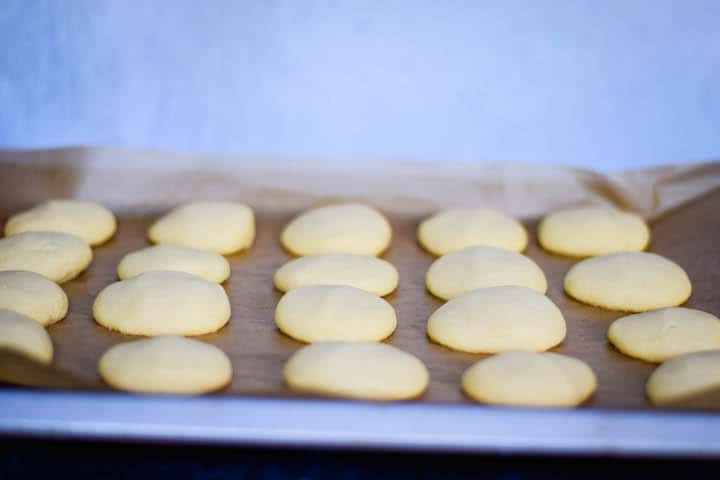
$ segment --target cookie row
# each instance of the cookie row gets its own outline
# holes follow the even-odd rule
[[[54,200],[43,203],[9,218],[4,227],[5,238],[0,239],[0,346],[14,349],[42,363],[51,363],[53,355],[53,346],[49,336],[43,327],[59,321],[66,316],[69,304],[67,296],[59,285],[76,277],[89,266],[93,258],[91,247],[104,243],[115,233],[117,226],[116,218],[108,209],[95,203],[72,200]]]
[[[98,323],[125,333],[144,335],[160,335],[175,332],[190,335],[210,332],[220,328],[230,319],[230,304],[224,289],[218,285],[230,276],[230,264],[219,253],[230,253],[251,246],[255,232],[253,213],[247,206],[226,202],[199,202],[179,207],[153,224],[148,233],[152,242],[162,244],[127,254],[117,267],[121,281],[106,287],[96,299],[93,312]],[[98,245],[108,240],[115,232],[116,222],[111,212],[98,204],[68,200],[47,202],[10,218],[5,226],[6,237],[0,241],[0,343],[48,364],[52,359],[52,342],[42,327],[60,320],[67,314],[68,300],[63,290],[54,281],[62,283],[73,278],[86,269],[93,257],[88,244]],[[228,357],[214,346],[181,337],[164,336],[154,339],[125,343],[112,348],[99,361],[100,373],[109,384],[121,389],[181,393],[198,393],[218,389],[230,381],[232,369]]]
[[[471,396],[484,402],[535,405],[571,405],[583,401],[595,390],[595,377],[589,367],[578,360],[556,354],[520,353],[512,350],[542,352],[564,341],[566,329],[561,311],[544,295],[548,284],[541,269],[530,259],[518,253],[527,247],[527,234],[520,223],[498,212],[486,209],[444,211],[422,222],[418,229],[418,242],[429,252],[442,255],[427,271],[426,282],[429,292],[449,302],[436,311],[427,322],[430,339],[454,349],[475,353],[502,353],[472,366],[463,376],[463,389]],[[651,361],[661,361],[677,356],[720,348],[720,321],[712,315],[692,309],[668,308],[685,302],[692,292],[688,275],[675,263],[658,255],[641,252],[650,242],[650,229],[639,216],[607,208],[585,207],[552,213],[540,223],[538,235],[541,245],[548,251],[573,256],[600,256],[582,261],[569,271],[563,284],[567,293],[583,302],[605,308],[648,313],[620,318],[609,329],[609,339],[624,353]],[[359,329],[380,340],[392,329],[372,329],[366,316],[347,316],[342,301],[328,302],[329,298],[341,290],[337,287],[316,287],[313,292],[296,281],[299,290],[285,295],[276,312],[276,323],[286,333],[302,341],[354,340]],[[323,221],[324,245],[311,253],[327,255],[313,258],[312,263],[342,261],[327,254],[349,248],[336,240],[351,241],[364,225],[363,240],[375,232],[372,249],[363,252],[360,245],[353,245],[352,251],[375,255],[387,248],[390,238],[377,218],[368,223],[366,211],[354,223],[350,217],[356,204],[317,208],[298,217],[289,226],[304,224],[310,231],[316,226],[306,218],[332,217],[327,212],[345,210],[343,225],[335,226]],[[295,308],[302,334],[286,326],[286,296],[290,305],[310,297],[312,305],[323,304],[325,322],[310,322],[310,309]],[[324,283],[325,274],[312,269],[309,260],[304,275],[315,283]],[[648,394],[655,403],[665,402],[654,386],[657,381],[648,382]],[[324,385],[325,393],[333,393],[333,381]],[[305,389],[322,391],[321,385],[308,384]],[[573,388],[568,391],[559,387],[569,381]],[[538,390],[537,378],[548,388]],[[334,275],[331,283],[344,283]],[[344,329],[338,326],[343,315]],[[292,250],[283,236],[285,248]]]
[[[565,334],[564,318],[548,298],[519,287],[496,287],[492,285],[522,285],[543,293],[548,287],[541,269],[526,257],[499,248],[471,246],[491,242],[511,250],[524,250],[528,236],[520,224],[500,213],[484,210],[443,212],[420,224],[418,239],[430,252],[451,252],[436,261],[427,274],[428,289],[441,298],[453,299],[436,312],[427,324],[432,339],[459,350],[490,353],[517,349],[542,351],[562,341]],[[386,261],[359,255],[378,255],[388,247],[392,235],[389,224],[379,212],[357,203],[318,208],[296,218],[283,230],[282,243],[291,253],[310,254],[345,251],[356,255],[341,254],[307,257],[291,261],[274,276],[279,290],[293,290],[279,302],[275,320],[284,332],[302,341],[345,340],[381,340],[394,332],[396,320],[393,308],[382,299],[362,295],[356,287],[381,295],[391,292],[397,284],[397,271]],[[186,247],[157,246],[127,255],[117,268],[121,280],[141,274],[138,278],[111,285],[96,298],[95,316],[100,324],[129,333],[150,335],[207,333],[223,326],[230,317],[229,302],[223,289],[193,276],[222,283],[230,272],[226,259],[216,254]],[[221,202],[204,202],[179,207],[155,223],[148,232],[151,240],[229,253],[250,246],[254,237],[254,220],[249,207]],[[606,234],[628,229],[636,233],[629,241],[617,242],[613,248],[642,249],[648,244],[649,235],[630,214],[601,210],[600,219],[587,225],[582,222],[593,217],[593,209],[584,209],[581,216],[575,210],[551,215],[540,224],[540,242],[549,250],[566,249],[567,253],[602,252],[598,246],[613,244]],[[681,342],[667,342],[689,351],[706,349],[718,337],[701,335],[717,325],[717,318],[707,318],[680,326]],[[590,296],[603,289],[592,283],[606,271],[616,272],[606,284],[616,280],[617,270],[633,271],[624,264],[639,262],[625,258],[612,267],[590,265],[576,283],[582,287],[591,284]],[[604,239],[599,245],[557,246],[558,240],[582,227],[583,231],[602,225],[592,238]],[[649,258],[632,267],[646,271],[648,279],[682,276],[665,264],[654,274],[657,259],[636,253],[633,258]],[[127,319],[127,306],[137,299],[163,299],[163,303],[144,309],[146,314]],[[81,222],[66,221],[70,216],[55,207],[55,220],[40,228],[69,230]],[[534,302],[545,306],[546,313],[535,317],[535,323],[518,326],[506,318],[531,318]],[[642,330],[659,322],[634,320],[627,329],[615,328],[618,332],[633,331],[642,344]],[[530,364],[565,363],[555,354],[546,354],[544,358],[512,355]],[[463,378],[466,391],[477,398],[492,401],[472,394],[473,384],[482,383],[472,368]],[[481,344],[495,338],[508,339],[511,331],[523,332],[508,344],[492,347]],[[172,309],[179,312],[180,321],[159,322],[157,313]],[[337,317],[342,310],[365,312],[338,325]],[[458,319],[454,311],[469,312],[474,308],[479,314],[459,318],[465,328],[457,329]],[[297,289],[313,282],[340,286]],[[367,348],[335,345],[332,352]],[[202,300],[184,309],[186,296]],[[485,366],[501,361],[513,363],[509,355],[503,355]],[[184,271],[193,275],[154,272],[167,269]],[[454,224],[461,232],[443,239]],[[570,271],[565,283],[569,294],[573,290]],[[97,243],[102,236],[96,233],[85,237]],[[19,223],[12,218],[5,227],[13,225],[16,235]],[[40,256],[28,255],[30,268]],[[492,306],[506,306],[506,312],[492,311]],[[56,250],[49,260],[62,257]],[[368,313],[373,306],[382,314]],[[584,384],[594,386],[594,376]],[[58,226],[57,218],[64,219],[65,225]],[[599,258],[581,262],[577,268]],[[325,309],[311,309],[321,303]],[[335,298],[335,308],[327,299]],[[603,302],[609,295],[600,294]]]

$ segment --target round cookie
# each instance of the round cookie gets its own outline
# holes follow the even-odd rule
[[[602,255],[617,252],[625,252],[642,251],[648,246],[650,239],[650,229],[643,219],[638,215],[611,208],[594,206],[586,206],[561,210],[550,214],[543,219],[538,227],[538,240],[543,248],[553,253],[578,257]]]
[[[466,394],[480,402],[492,404],[523,406],[561,407],[576,406],[590,397],[596,389],[597,382],[595,375],[588,365],[578,359],[555,353],[547,352],[541,353],[516,351],[501,353],[477,362],[464,372],[462,378],[462,387]]]
[[[391,227],[387,219],[377,210],[367,205],[356,203],[346,203],[315,208],[307,211],[293,219],[284,229],[281,235],[281,242],[285,249],[298,256],[338,253],[377,256],[388,248],[392,235]]]
[[[42,275],[27,271],[2,271],[0,275],[0,309],[10,310],[31,318],[43,326],[52,324],[62,319],[66,316],[68,308],[68,298],[62,288]]]
[[[691,283],[685,271],[675,263],[657,254],[642,252],[610,254],[586,259],[574,265],[567,273],[564,280],[564,290],[572,297],[584,303],[612,310],[639,312],[680,305],[688,299],[691,294]]]
[[[39,362],[47,364],[51,363],[53,354],[53,348],[51,340],[44,328],[37,322],[31,318],[16,312],[4,309],[0,309],[0,348],[7,348],[16,351],[33,359]]]
[[[162,336],[149,339],[143,339],[115,345],[102,356],[99,362],[99,371],[104,381],[114,388],[134,392],[183,394],[200,394],[217,390],[230,383],[232,375],[232,365],[226,354],[215,346],[198,341],[177,336]]]
[[[44,276],[57,283],[62,283],[75,278],[88,267],[92,260],[92,251],[87,243],[80,238],[73,235],[56,232],[23,232],[0,240],[0,271],[23,270],[37,273]]]
[[[289,291],[279,301],[275,311],[275,323],[282,332],[295,339],[306,342],[339,341],[380,341],[392,334],[397,324],[395,310],[387,301],[363,290],[354,287],[335,285],[318,285],[301,287]]]
[[[290,261],[285,264],[275,273],[274,282],[277,289],[284,292],[299,287],[313,285],[343,285],[355,287],[380,296],[388,295],[397,288],[399,277],[397,269],[389,262],[372,256],[344,254],[328,254],[302,257]]]
[[[93,247],[102,244],[112,237],[116,230],[116,219],[111,211],[97,203],[77,200],[51,200],[42,203],[28,210],[21,212],[10,217],[5,225],[5,235],[9,236],[19,233],[30,231],[45,231],[60,232],[77,236]]]
[[[230,275],[230,264],[222,255],[210,251],[170,245],[156,245],[132,252],[124,256],[117,268],[119,279],[124,280],[149,271],[163,270],[183,272],[193,274],[215,283],[223,283]]]
[[[187,273],[167,271],[150,271],[132,278],[111,284],[99,293],[93,305],[93,312],[96,322],[107,328],[127,334],[152,336],[165,335],[199,335],[217,331],[228,322],[231,312],[229,300],[223,288],[219,285]]]
[[[426,284],[429,291],[434,295],[442,299],[452,299],[473,289],[512,285],[528,287],[541,293],[547,292],[547,282],[544,274],[538,265],[529,258],[519,253],[493,247],[469,247],[438,258],[432,263],[426,274]]]
[[[525,287],[511,286],[503,286],[472,290],[449,301],[433,313],[428,321],[427,329],[429,337],[436,342],[455,350],[476,353],[494,353],[512,350],[535,351],[544,351],[557,345],[564,340],[566,333],[566,324],[562,313],[554,303],[544,295]]]
[[[670,405],[677,402],[686,401],[694,396],[710,391],[720,389],[720,350],[712,350],[685,354],[672,358],[655,369],[646,383],[646,393],[652,403],[659,406]]]
[[[426,390],[429,380],[429,374],[423,363],[414,356],[387,344],[371,342],[323,342],[309,345],[296,352],[287,362],[284,369],[284,377],[287,385],[292,389],[302,392],[341,397],[374,400],[404,400],[419,396]]]
[[[450,209],[438,213],[420,223],[417,234],[419,243],[429,252],[439,256],[471,246],[487,246],[501,248],[521,253],[527,247],[528,237],[526,230],[518,221],[496,210],[485,208],[476,209]]]
[[[699,351],[720,349],[720,319],[711,314],[689,308],[673,307],[625,316],[613,322],[608,331],[608,338],[613,345],[624,354],[650,362],[661,362],[679,355]]]
[[[185,204],[174,209],[159,219],[150,228],[147,235],[152,243],[181,246],[210,251],[225,255],[249,248],[253,243],[255,236],[255,222],[253,210],[246,205],[240,203],[216,201],[204,201]]]

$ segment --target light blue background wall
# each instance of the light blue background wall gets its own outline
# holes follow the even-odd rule
[[[720,0],[590,1],[541,0],[513,1],[417,1],[25,0],[0,0],[0,147],[39,147],[76,144],[115,144],[190,151],[353,159],[480,160],[570,163],[604,169],[720,158]]]

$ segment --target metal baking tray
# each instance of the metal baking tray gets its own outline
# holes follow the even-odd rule
[[[374,165],[352,174],[316,163],[204,157],[104,148],[0,152],[0,222],[14,212],[51,197],[91,198],[109,205],[118,215],[119,228],[114,240],[96,249],[93,264],[80,278],[62,285],[71,301],[69,317],[48,329],[57,350],[53,366],[71,373],[101,390],[90,392],[50,391],[0,387],[0,434],[46,437],[258,445],[499,453],[649,455],[720,457],[720,412],[663,410],[652,407],[644,396],[644,382],[655,366],[625,357],[608,345],[605,337],[608,324],[623,314],[593,308],[573,301],[562,292],[562,277],[576,260],[548,254],[538,247],[534,235],[538,215],[558,206],[587,201],[611,203],[643,213],[652,222],[653,238],[650,250],[671,257],[688,271],[694,287],[689,306],[720,314],[720,214],[720,163],[605,175],[574,169],[516,166]],[[454,205],[490,205],[520,216],[532,235],[527,254],[545,270],[550,287],[547,295],[562,308],[568,323],[568,338],[555,350],[586,360],[597,373],[600,387],[592,399],[578,409],[532,409],[491,407],[473,403],[458,389],[462,370],[484,356],[451,351],[426,339],[424,322],[441,303],[424,290],[424,273],[434,258],[418,247],[414,233],[419,220],[438,208]],[[271,318],[280,294],[272,288],[272,273],[289,258],[277,242],[284,223],[306,207],[340,199],[361,199],[385,210],[394,228],[393,244],[384,257],[398,267],[402,281],[398,290],[387,298],[398,310],[398,331],[386,341],[423,359],[431,373],[430,390],[416,401],[390,404],[326,399],[295,395],[282,384],[282,365],[301,344],[278,333]],[[145,233],[150,222],[172,205],[198,197],[244,200],[256,209],[258,230],[256,244],[247,252],[229,257],[233,275],[226,285],[234,314],[228,326],[216,333],[199,337],[224,349],[233,361],[234,375],[230,387],[214,395],[195,397],[132,395],[105,390],[95,369],[98,358],[109,346],[133,338],[96,326],[91,315],[92,300],[103,287],[116,280],[115,267],[123,254],[146,245]]]

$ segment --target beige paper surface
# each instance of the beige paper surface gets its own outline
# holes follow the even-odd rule
[[[655,365],[625,357],[609,345],[605,336],[610,323],[624,314],[580,304],[563,293],[563,275],[578,260],[549,254],[538,246],[535,235],[538,216],[554,208],[585,202],[609,203],[639,211],[652,220],[651,250],[674,260],[688,272],[694,288],[687,306],[720,315],[720,188],[720,164],[672,167],[610,175],[560,167],[421,164],[368,164],[343,172],[340,167],[316,162],[261,161],[256,159],[228,159],[108,149],[75,149],[32,153],[0,152],[0,223],[10,215],[47,198],[74,197],[96,200],[111,206],[118,216],[118,233],[109,243],[95,249],[93,264],[80,278],[62,285],[71,300],[68,317],[48,328],[57,352],[52,365],[102,388],[97,371],[98,358],[113,345],[136,338],[107,330],[93,322],[92,304],[99,291],[117,279],[116,266],[125,254],[148,245],[145,232],[157,216],[180,201],[208,198],[247,200],[257,211],[257,239],[249,251],[227,257],[233,273],[224,286],[233,307],[230,323],[217,333],[197,337],[222,349],[230,356],[234,370],[232,383],[221,395],[297,396],[283,385],[282,366],[302,344],[279,333],[273,322],[274,309],[281,295],[273,286],[273,274],[289,257],[278,242],[283,227],[297,212],[313,204],[338,199],[361,199],[376,204],[387,213],[393,228],[393,243],[383,257],[399,268],[400,288],[386,298],[398,312],[398,329],[386,342],[418,356],[428,367],[431,378],[429,390],[418,402],[464,403],[470,401],[459,391],[462,371],[484,356],[455,352],[427,340],[426,320],[443,302],[426,292],[423,278],[434,257],[420,248],[416,240],[417,221],[438,208],[456,205],[492,205],[521,217],[531,236],[526,254],[540,265],[548,279],[548,295],[564,314],[568,327],[567,339],[554,350],[587,361],[598,376],[598,390],[584,408],[652,408],[644,396],[644,384]]]
[[[90,147],[39,151],[0,151],[0,166],[6,170],[18,163],[17,172],[32,176],[30,166],[51,171],[60,167],[77,171],[72,185],[68,185],[68,196],[98,200],[116,208],[135,209],[149,205],[160,207],[198,198],[234,199],[247,201],[261,209],[305,208],[315,203],[340,198],[366,200],[389,212],[426,214],[443,207],[483,205],[498,208],[522,218],[532,218],[563,206],[584,203],[610,204],[636,212],[651,220],[720,186],[720,162],[665,167],[605,174],[570,167],[511,164],[482,164],[387,162],[354,162],[347,164],[309,160],[292,160],[245,157],[220,157],[122,149]]]

